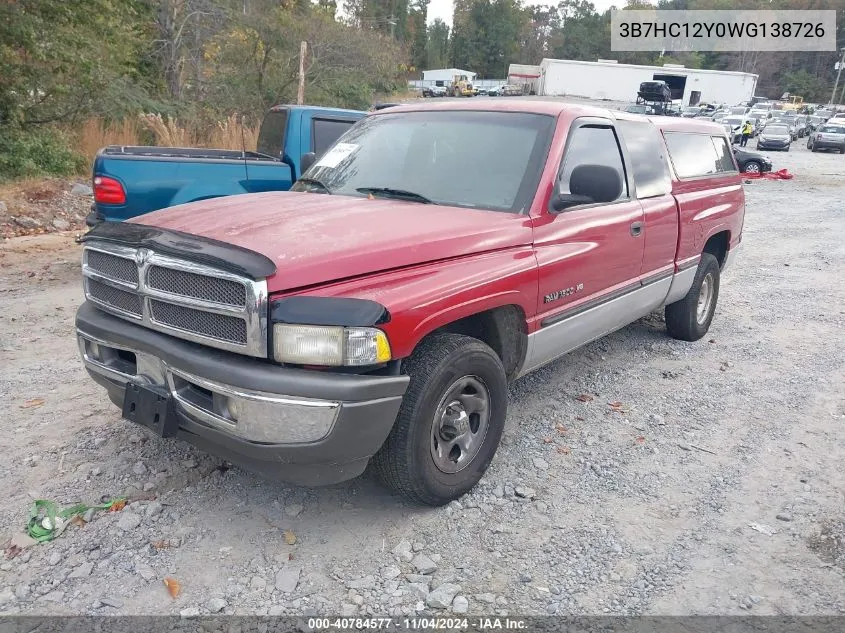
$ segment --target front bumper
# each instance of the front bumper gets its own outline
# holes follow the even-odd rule
[[[86,302],[78,310],[76,320],[78,341],[85,367],[93,379],[105,388],[112,402],[122,409],[127,385],[134,384],[153,388],[169,396],[178,424],[177,437],[267,477],[304,485],[326,485],[361,475],[372,455],[380,448],[392,428],[410,378],[406,376],[365,376],[285,368],[272,363],[179,340],[103,313]]]
[[[757,148],[760,149],[783,150],[789,148],[791,142],[785,141],[765,141],[757,140]]]
[[[818,149],[833,149],[840,150],[843,146],[843,141],[834,141],[820,140],[816,139],[812,144]]]

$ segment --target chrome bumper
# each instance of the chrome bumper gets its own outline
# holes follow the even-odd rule
[[[245,389],[206,379],[172,366],[154,355],[104,340],[78,329],[77,338],[84,365],[90,371],[123,388],[130,383],[162,388],[172,396],[175,407],[183,414],[197,423],[212,427],[234,437],[256,443],[279,444],[299,444],[319,441],[330,434],[337,420],[341,407],[341,402],[325,400],[294,398],[283,395]]]

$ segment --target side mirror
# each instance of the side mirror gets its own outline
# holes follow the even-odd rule
[[[300,169],[301,173],[300,175],[304,173],[316,162],[317,158],[316,154],[313,152],[309,152],[302,155],[300,159]]]
[[[618,199],[622,192],[622,176],[617,170],[609,166],[585,164],[577,167],[571,172],[569,185],[570,193],[558,193],[552,204],[553,209],[558,212],[570,207],[585,204],[608,203]]]

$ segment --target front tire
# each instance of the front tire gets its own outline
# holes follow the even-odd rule
[[[478,483],[495,455],[504,429],[507,407],[507,379],[501,360],[491,348],[477,339],[457,334],[439,334],[426,337],[403,366],[411,379],[395,423],[386,441],[373,459],[374,471],[385,484],[414,503],[441,506],[462,496]]]
[[[665,307],[665,318],[668,332],[673,338],[686,341],[697,341],[707,334],[714,315],[719,293],[720,275],[719,263],[711,253],[703,253],[692,285],[686,296],[682,299]]]
[[[743,171],[746,173],[762,173],[763,170],[762,163],[756,160],[749,160],[745,165]]]

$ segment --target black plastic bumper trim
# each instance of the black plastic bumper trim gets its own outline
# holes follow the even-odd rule
[[[184,258],[257,280],[272,276],[276,271],[276,264],[263,254],[238,246],[205,237],[157,227],[127,222],[102,221],[80,238],[81,242],[92,240],[101,240],[136,247],[147,247],[159,253]]]

